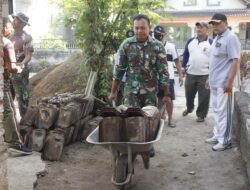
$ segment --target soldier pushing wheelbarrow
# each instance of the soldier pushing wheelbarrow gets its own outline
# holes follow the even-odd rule
[[[140,14],[134,18],[133,28],[135,36],[125,39],[121,45],[118,52],[119,56],[118,64],[114,73],[111,92],[109,98],[111,101],[117,98],[117,90],[124,74],[126,75],[126,79],[124,89],[123,100],[123,104],[129,107],[139,107],[141,108],[149,105],[153,106],[157,106],[157,84],[159,81],[159,87],[164,93],[163,103],[165,98],[167,98],[168,94],[168,73],[166,65],[167,65],[167,59],[165,50],[161,42],[153,38],[149,35],[150,27],[150,20],[146,15]],[[153,155],[153,148],[151,152]]]
[[[163,103],[168,95],[168,82],[167,59],[165,50],[161,42],[153,38],[149,35],[150,29],[150,20],[147,15],[139,14],[133,19],[133,28],[135,35],[132,37],[125,39],[119,48],[118,52],[119,56],[118,64],[114,73],[111,92],[109,96],[109,100],[115,100],[117,96],[117,90],[124,74],[126,75],[126,79],[124,87],[123,102],[124,105],[130,108],[142,108],[146,106],[153,106],[157,107],[157,94],[158,86],[164,93]],[[147,142],[151,145],[145,145],[146,142],[131,142],[125,143],[124,142],[118,143],[113,143],[110,147],[112,152],[116,152],[116,144],[118,144],[118,152],[122,152],[121,147],[127,148],[127,154],[124,154],[118,155],[117,163],[119,166],[120,160],[125,160],[126,155],[127,155],[129,164],[134,160],[133,149],[138,149],[134,152],[141,152],[146,169],[148,166],[146,160],[150,158],[144,155],[154,154],[153,143],[151,141]],[[160,135],[162,125],[162,121],[159,130],[155,135]],[[128,166],[129,173],[133,172],[132,171],[131,163]],[[139,146],[135,146],[135,144],[139,145],[140,143],[144,143]],[[130,118],[131,124],[134,120]],[[142,125],[141,129],[146,127]],[[112,158],[116,159],[116,155]],[[114,156],[117,153],[113,153]],[[127,167],[126,163],[124,167]]]

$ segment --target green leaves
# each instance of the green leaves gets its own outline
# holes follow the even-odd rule
[[[110,57],[116,52],[120,44],[125,38],[126,31],[132,28],[133,18],[139,13],[146,13],[156,21],[159,17],[157,13],[151,11],[164,8],[165,4],[165,0],[54,0],[54,2],[62,8],[62,19],[66,26],[75,28],[75,36],[81,45],[85,59],[85,64],[88,65],[82,72],[89,72],[90,69],[98,72],[98,80],[96,84],[96,95],[100,98],[105,98],[108,94],[110,90],[112,78],[112,71],[113,65],[110,61]],[[79,79],[78,82],[82,82]]]

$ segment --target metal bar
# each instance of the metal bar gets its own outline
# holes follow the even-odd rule
[[[87,85],[85,91],[85,95],[88,97],[92,96],[95,84],[97,77],[97,72],[91,71],[88,79]]]
[[[132,152],[132,150],[131,145],[128,145],[128,174],[132,174],[133,168]]]
[[[118,156],[118,152],[116,151],[115,150],[111,144],[109,147],[111,153],[111,157],[112,161],[111,160],[112,173],[111,182],[113,183],[116,170],[116,161]]]

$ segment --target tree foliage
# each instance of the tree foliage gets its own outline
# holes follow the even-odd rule
[[[112,78],[112,69],[113,67],[111,59],[117,49],[124,38],[127,30],[132,28],[133,18],[139,13],[147,14],[154,23],[160,16],[153,11],[164,8],[165,4],[165,0],[57,0],[52,3],[57,3],[62,9],[62,20],[66,26],[75,28],[75,35],[81,45],[84,55],[84,59],[83,63],[85,64],[84,68],[82,72],[87,72],[91,70],[98,72],[98,80],[95,87],[96,95],[101,98],[107,96],[110,89]]]

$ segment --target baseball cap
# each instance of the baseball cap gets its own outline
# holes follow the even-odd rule
[[[220,13],[215,13],[209,22],[209,24],[211,24],[215,22],[215,23],[219,23],[223,21],[227,21],[227,18],[224,14]]]
[[[30,26],[29,22],[28,24],[29,19],[30,18],[23,13],[21,12],[17,13],[16,15],[12,15],[13,18],[17,17],[18,18],[24,23]]]
[[[154,28],[154,33],[163,34],[165,34],[166,33],[164,27],[159,25]]]
[[[204,22],[196,22],[196,24],[194,25],[204,27],[208,28],[208,23]]]

